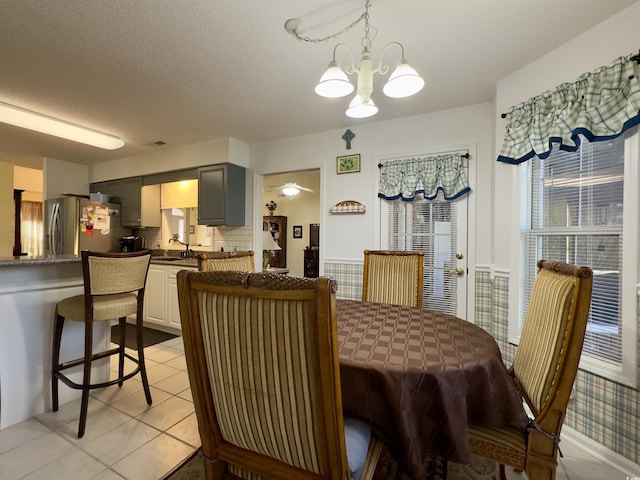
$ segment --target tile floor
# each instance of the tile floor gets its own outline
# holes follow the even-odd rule
[[[86,432],[82,439],[76,438],[79,400],[63,405],[57,413],[48,412],[0,431],[0,480],[89,480],[159,480],[192,453],[200,444],[186,370],[182,339],[179,337],[145,349],[153,406],[147,406],[138,376],[124,383],[121,389],[116,386],[94,391],[90,401]],[[623,480],[626,475],[583,453],[577,445],[564,441],[562,446],[565,457],[561,459],[556,478],[560,480]],[[526,480],[525,475],[516,473],[507,468],[508,480]]]

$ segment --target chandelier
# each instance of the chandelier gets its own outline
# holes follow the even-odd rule
[[[364,21],[364,36],[361,41],[362,49],[359,63],[354,65],[352,52],[347,45],[340,43],[334,47],[333,56],[326,71],[315,88],[315,92],[320,96],[332,98],[342,97],[350,94],[355,90],[347,75],[357,74],[357,87],[356,94],[345,113],[350,118],[366,118],[376,114],[378,109],[371,97],[373,90],[373,73],[385,75],[389,72],[389,67],[382,64],[382,58],[387,50],[392,47],[400,47],[401,57],[383,89],[384,94],[393,98],[404,98],[418,93],[423,87],[425,82],[408,63],[404,56],[404,47],[399,42],[392,42],[384,47],[377,65],[374,69],[370,51],[371,43],[370,30],[376,28],[369,23],[369,14],[370,0],[365,0],[365,12],[355,21],[341,31],[323,38],[312,38],[299,35],[298,28],[302,21],[297,18],[290,19],[285,22],[285,30],[299,40],[310,42],[322,42],[339,36],[360,22]],[[343,48],[349,52],[351,63],[342,69],[336,59],[336,53],[339,48]]]

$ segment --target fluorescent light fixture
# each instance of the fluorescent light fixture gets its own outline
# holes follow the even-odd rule
[[[0,103],[0,122],[5,123],[73,141],[109,150],[113,150],[124,146],[124,141],[117,137],[103,133],[30,111],[3,103]]]

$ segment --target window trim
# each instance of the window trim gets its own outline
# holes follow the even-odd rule
[[[637,244],[640,239],[640,175],[640,134],[637,130],[634,134],[625,139],[624,152],[625,159],[624,174],[625,180],[624,197],[625,219],[622,232],[623,237],[622,256],[625,265],[622,276],[621,302],[622,334],[622,360],[620,364],[611,363],[584,352],[581,357],[579,368],[604,377],[612,381],[637,388],[638,384],[638,314],[637,307],[640,294],[640,255],[638,251]],[[518,208],[513,208],[514,224],[519,226],[513,230],[512,242],[519,247],[512,249],[511,264],[513,268],[510,283],[511,294],[509,300],[509,324],[508,331],[510,342],[517,343],[520,333],[520,320],[519,316],[522,291],[520,283],[521,263],[527,248],[521,237],[523,213],[524,209],[520,178],[523,172],[519,170],[514,176],[514,193]],[[526,188],[530,191],[531,185]]]

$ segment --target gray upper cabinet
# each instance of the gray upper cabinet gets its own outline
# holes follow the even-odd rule
[[[198,168],[198,225],[220,225],[243,226],[245,222],[245,168],[230,163]]]
[[[122,226],[131,227],[140,227],[146,225],[142,225],[141,213],[142,203],[141,199],[142,177],[133,177],[129,178],[100,182],[92,183],[89,190],[93,193],[98,192],[108,194],[112,197],[112,201],[121,203],[122,207],[121,218],[121,222]]]
[[[133,177],[122,179],[122,225],[132,227],[141,227],[141,213],[142,203],[141,199],[142,177]]]
[[[122,183],[120,179],[116,180],[112,180],[100,182],[97,182],[90,184],[90,193],[98,193],[107,194],[111,197],[109,201],[116,203],[121,203],[122,191]]]

